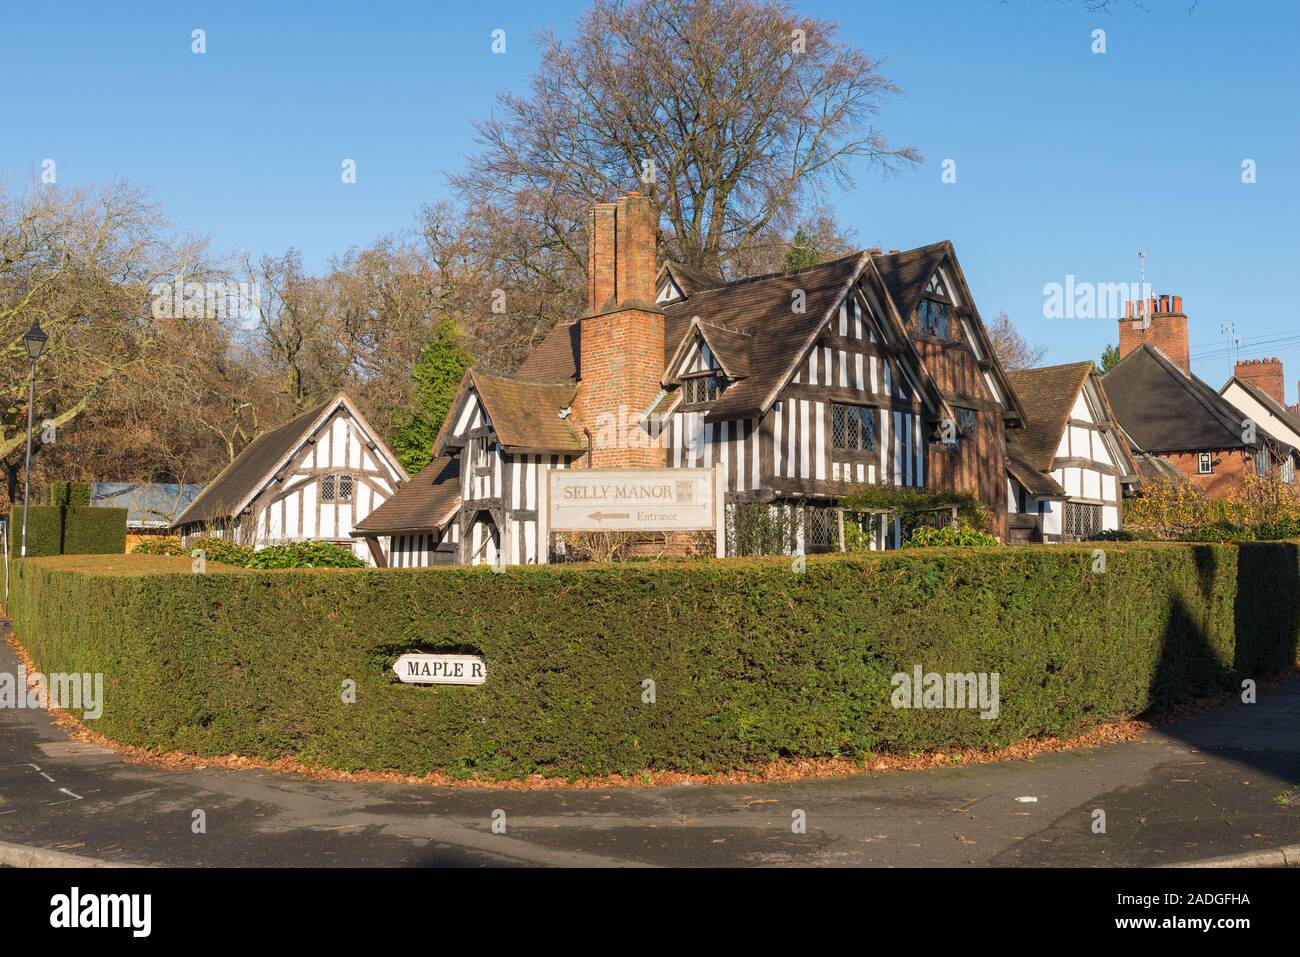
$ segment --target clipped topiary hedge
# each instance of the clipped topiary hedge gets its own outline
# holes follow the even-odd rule
[[[10,608],[18,636],[43,670],[104,672],[107,704],[95,730],[130,744],[210,755],[291,756],[324,767],[497,776],[633,772],[643,769],[723,770],[781,756],[831,756],[963,746],[997,747],[1036,735],[1071,735],[1098,723],[1226,688],[1297,660],[1299,563],[1296,544],[1199,545],[1124,543],[1107,545],[1101,574],[1092,545],[1004,549],[921,549],[882,554],[808,557],[803,566],[781,558],[606,566],[389,570],[254,571],[156,574],[161,563],[188,564],[184,558],[44,559],[18,564]],[[891,677],[920,665],[927,672],[998,672],[999,715],[983,721],[974,710],[894,708]],[[390,674],[395,655],[418,650],[485,654],[489,680],[478,687],[401,685]],[[355,682],[356,703],[343,702],[348,682]]]
[[[125,552],[127,509],[52,505],[32,505],[28,507],[26,556],[31,557],[82,554],[121,554]],[[18,556],[21,549],[23,512],[20,504],[11,512],[10,555]]]

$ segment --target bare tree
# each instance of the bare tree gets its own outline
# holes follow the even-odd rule
[[[802,209],[832,183],[850,185],[853,160],[891,172],[921,160],[915,148],[894,146],[872,122],[882,102],[899,91],[881,72],[879,62],[841,42],[834,22],[799,15],[782,0],[596,0],[567,43],[552,33],[541,34],[542,65],[533,78],[531,96],[501,94],[498,113],[476,126],[484,149],[452,183],[472,206],[493,205],[527,227],[530,240],[548,253],[570,257],[579,269],[586,259],[582,231],[586,207],[630,187],[645,190],[660,204],[667,226],[662,242],[665,256],[713,271],[725,271],[749,244],[792,227]]]
[[[994,352],[1005,369],[1009,371],[1034,367],[1046,353],[1046,347],[1031,345],[1021,334],[1004,310],[989,324],[987,329]]]
[[[141,192],[120,181],[100,190],[65,191],[51,185],[33,182],[20,194],[0,187],[0,362],[8,373],[11,408],[25,407],[28,363],[21,338],[33,321],[39,321],[50,340],[41,362],[35,411],[61,434],[87,416],[107,421],[106,410],[136,390],[137,377],[163,360],[167,338],[190,333],[155,319],[152,304],[154,286],[180,275],[204,281],[216,273],[201,242],[171,237],[156,210]],[[11,500],[16,492],[26,441],[25,416],[0,429],[0,460]],[[38,457],[49,444],[43,440],[49,429],[41,428],[33,450]]]

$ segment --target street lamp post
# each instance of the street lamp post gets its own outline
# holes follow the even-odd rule
[[[20,557],[25,557],[28,517],[34,407],[34,389],[37,361],[43,352],[49,336],[41,330],[38,321],[34,321],[33,325],[23,340],[30,362],[28,418],[24,480],[23,516],[21,534]]]

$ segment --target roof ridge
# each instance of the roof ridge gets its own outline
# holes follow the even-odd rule
[[[777,278],[792,276],[835,265],[870,254],[869,250],[861,250],[809,266],[791,270],[783,270],[727,281],[722,285],[705,290],[701,290],[700,294],[728,289],[741,285]]]

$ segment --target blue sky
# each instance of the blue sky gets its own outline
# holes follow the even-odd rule
[[[1136,281],[1138,248],[1147,250],[1147,277],[1157,293],[1182,294],[1190,320],[1194,372],[1217,386],[1231,373],[1231,359],[1194,357],[1223,347],[1222,323],[1234,323],[1246,357],[1276,355],[1286,363],[1288,401],[1295,401],[1300,371],[1300,317],[1289,289],[1300,252],[1300,69],[1292,47],[1300,29],[1300,5],[1290,0],[1202,0],[1190,15],[1187,0],[1122,0],[1112,14],[1087,13],[1081,0],[801,0],[799,9],[839,21],[845,38],[872,55],[888,57],[886,72],[906,93],[889,103],[878,122],[897,141],[918,146],[925,165],[891,180],[861,169],[854,190],[834,198],[838,216],[862,245],[905,248],[945,238],[953,240],[982,314],[1009,313],[1030,340],[1049,346],[1046,363],[1092,358],[1117,337],[1113,320],[1042,318],[1045,283]],[[0,149],[0,176],[17,185],[52,157],[62,186],[99,184],[120,176],[148,189],[178,228],[208,235],[217,251],[277,252],[296,246],[315,270],[332,256],[412,224],[418,206],[448,195],[444,176],[474,150],[471,121],[487,114],[498,89],[523,90],[538,58],[530,33],[547,25],[565,31],[584,2],[488,3],[75,3],[11,5],[0,38],[0,59],[11,82]],[[356,159],[357,184],[340,183],[340,162]],[[506,29],[507,54],[490,53],[490,33]],[[191,30],[206,30],[207,53],[191,53]],[[943,160],[956,161],[957,182],[940,182]],[[1106,53],[1092,53],[1092,30],[1106,30]],[[1253,158],[1258,182],[1242,184],[1241,165]]]

